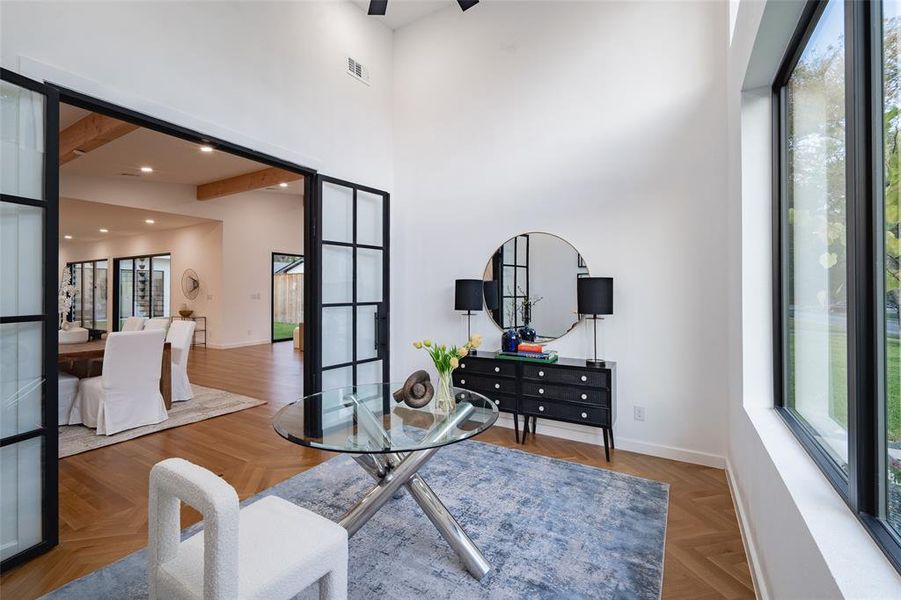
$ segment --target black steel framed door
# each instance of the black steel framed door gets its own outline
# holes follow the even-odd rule
[[[2,146],[0,153],[0,242],[0,386],[2,393],[0,412],[0,507],[4,523],[0,529],[0,570],[5,570],[49,549],[58,543],[57,335],[59,314],[58,225],[58,95],[55,90],[4,69],[0,73],[0,110]]]
[[[306,325],[305,394],[353,385],[389,380],[389,194],[383,191],[317,174],[315,202],[312,218],[307,220],[306,300],[312,308],[312,318]]]

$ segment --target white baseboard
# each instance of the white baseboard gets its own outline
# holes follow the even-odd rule
[[[261,340],[249,341],[224,344],[217,344],[209,343],[207,347],[215,349],[230,349],[243,347],[260,345],[272,343],[270,339],[265,339]]]
[[[626,438],[616,437],[615,442],[617,449],[705,466],[723,469],[726,464],[725,458],[718,455],[681,448],[650,443]],[[600,429],[573,424],[543,420],[539,418],[538,425],[538,433],[560,438],[603,446],[603,435]],[[513,418],[507,414],[501,414],[497,422],[499,426],[513,429]]]
[[[756,597],[762,600],[769,600],[770,596],[766,584],[758,554],[754,537],[744,507],[739,488],[735,479],[731,463],[727,456],[726,461],[726,475],[732,498],[747,559],[749,564]]]

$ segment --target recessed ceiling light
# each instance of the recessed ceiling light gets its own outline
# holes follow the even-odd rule
[[[288,183],[284,183],[284,182],[279,184],[279,187],[284,188],[288,187]]]
[[[153,168],[148,166],[143,166],[139,169],[144,173],[151,173],[153,172]]]
[[[210,153],[214,151],[214,147],[207,145],[201,145],[200,147],[200,151],[206,153]]]
[[[64,234],[64,239],[69,240],[73,239],[72,238],[72,236],[67,234],[65,236]]]
[[[109,230],[105,228],[100,228],[99,231],[101,233],[108,233]]]
[[[153,219],[145,219],[144,223],[145,222],[147,224],[154,224],[155,222],[155,220]]]

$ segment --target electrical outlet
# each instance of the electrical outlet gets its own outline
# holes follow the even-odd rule
[[[645,407],[641,406],[633,406],[633,414],[634,420],[639,421],[645,421]]]

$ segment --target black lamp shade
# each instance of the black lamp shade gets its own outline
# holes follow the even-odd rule
[[[482,281],[477,279],[458,279],[455,283],[455,310],[472,311],[481,311],[482,307]]]
[[[577,309],[579,314],[592,315],[606,315],[613,314],[613,277],[588,277],[577,279]]]
[[[485,302],[487,309],[493,311],[498,309],[499,305],[499,291],[498,282],[494,279],[489,281],[485,281],[483,285]]]

